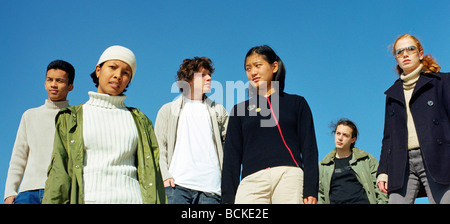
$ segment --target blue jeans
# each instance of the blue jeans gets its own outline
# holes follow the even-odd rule
[[[175,187],[173,188],[169,186],[170,187],[165,187],[165,191],[168,199],[168,204],[220,204],[221,200],[221,198],[218,194],[204,192],[193,190],[179,186],[180,185],[175,185]]]
[[[19,193],[15,199],[14,200],[13,204],[41,204],[44,194],[44,189],[40,189],[38,190],[34,190],[26,191]]]

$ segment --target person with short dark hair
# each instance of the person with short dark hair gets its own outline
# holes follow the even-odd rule
[[[355,145],[358,135],[358,130],[354,122],[347,119],[340,119],[337,123],[333,125],[333,132],[335,139],[335,148],[329,153],[325,157],[319,164],[319,204],[383,204],[387,203],[387,195],[380,192],[376,185],[376,174],[378,166],[378,160],[367,152],[355,147]]]
[[[73,83],[75,76],[75,68],[69,63],[62,60],[54,60],[47,67],[45,87],[49,98],[45,100],[45,104],[39,107],[30,109],[24,112],[21,119],[12,153],[8,174],[5,186],[5,204],[41,204],[44,192],[44,188],[47,177],[47,169],[50,162],[53,146],[53,142],[55,130],[55,117],[59,110],[69,106],[67,98],[68,93],[74,89]]]
[[[206,57],[195,57],[191,59],[184,59],[177,73],[177,83],[182,94],[173,101],[162,106],[157,115],[155,126],[155,130],[161,152],[160,157],[160,165],[169,204],[219,204],[221,200],[221,175],[223,152],[222,146],[225,136],[228,119],[227,113],[224,107],[208,98],[205,94],[211,91],[211,76],[214,71],[212,61]]]

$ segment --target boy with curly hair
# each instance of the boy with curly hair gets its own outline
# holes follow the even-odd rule
[[[169,204],[219,204],[221,200],[221,175],[223,155],[223,145],[228,119],[227,112],[223,106],[210,100],[205,94],[211,91],[211,75],[214,71],[213,64],[209,58],[203,57],[196,57],[192,59],[184,59],[177,73],[177,83],[182,94],[173,101],[162,106],[158,113],[155,124],[155,130],[160,150],[160,167]]]

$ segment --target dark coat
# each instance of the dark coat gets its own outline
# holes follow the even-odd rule
[[[421,73],[414,90],[410,102],[410,108],[414,121],[427,175],[434,181],[441,184],[450,184],[450,75],[447,73]],[[386,96],[385,121],[384,132],[378,174],[383,173],[388,174],[388,190],[391,192],[400,189],[404,186],[405,175],[408,168],[408,142],[407,119],[404,94],[402,81],[399,79],[385,92]]]

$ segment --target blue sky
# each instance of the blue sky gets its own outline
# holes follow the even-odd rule
[[[47,97],[44,85],[46,67],[51,60],[62,59],[73,64],[76,70],[75,88],[69,95],[70,105],[83,104],[88,98],[87,91],[97,91],[89,76],[102,52],[109,46],[117,44],[128,47],[135,53],[137,60],[137,73],[127,92],[126,105],[140,108],[153,122],[160,107],[178,96],[170,91],[182,59],[197,56],[206,56],[212,59],[216,70],[212,78],[225,86],[227,81],[247,81],[243,66],[245,53],[253,46],[267,44],[273,48],[286,65],[286,92],[305,96],[313,113],[320,160],[334,147],[334,138],[330,134],[329,123],[344,116],[356,122],[360,131],[360,137],[355,145],[379,158],[383,131],[385,91],[398,77],[394,71],[395,61],[388,48],[400,34],[409,33],[418,37],[424,46],[425,54],[431,53],[442,67],[442,71],[448,71],[450,44],[449,37],[450,5],[449,1],[394,1],[390,0],[370,1],[250,1],[237,0],[223,1],[200,0],[184,1],[139,1],[135,0],[119,1],[17,1],[5,1],[0,9],[0,53],[0,66],[2,70],[1,94],[4,101],[0,110],[2,127],[0,131],[0,191],[3,195],[5,182],[13,144],[22,113],[27,109],[42,105]],[[229,111],[233,105],[227,105],[225,97],[221,100]],[[417,202],[427,203],[426,199]]]

